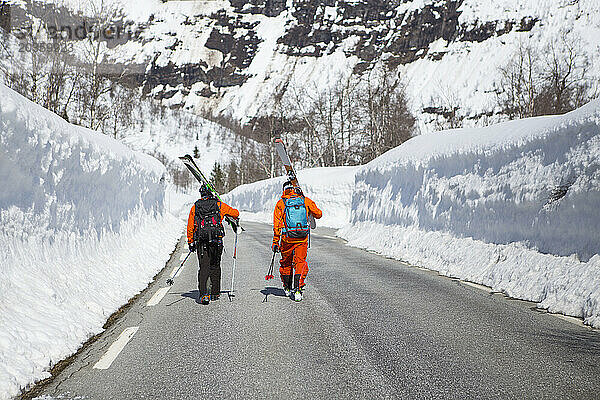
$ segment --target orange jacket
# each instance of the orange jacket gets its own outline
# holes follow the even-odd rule
[[[288,243],[295,243],[306,242],[309,238],[298,239],[290,238],[284,235],[282,239],[282,230],[285,226],[284,220],[285,216],[285,206],[284,199],[292,198],[301,196],[291,190],[286,190],[279,201],[277,203],[274,212],[274,217],[273,221],[274,231],[273,244],[279,245],[280,239]],[[322,211],[318,208],[313,200],[305,196],[305,204],[308,214],[314,216],[314,218],[319,219],[322,217]]]
[[[220,212],[221,222],[226,215],[234,218],[238,218],[240,213],[237,209],[231,207],[223,202],[217,201],[217,204],[219,208]],[[188,219],[187,230],[187,234],[188,244],[193,242],[195,226],[194,222],[195,212],[195,203],[191,210]]]

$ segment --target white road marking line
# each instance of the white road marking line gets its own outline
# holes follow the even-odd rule
[[[156,292],[150,299],[147,303],[146,306],[154,306],[158,304],[167,293],[169,290],[171,286],[166,286],[168,287],[163,287],[156,291]]]
[[[173,269],[169,276],[172,280],[173,279],[181,274],[182,271],[185,267],[185,265],[177,272],[178,267],[179,269],[179,265],[176,265]],[[176,271],[177,273],[176,275]]]
[[[483,285],[477,284],[472,282],[464,281],[459,281],[463,284],[470,286],[483,291],[490,293],[492,292],[492,289]]]
[[[117,339],[109,348],[107,351],[101,358],[93,367],[95,369],[101,369],[105,370],[109,368],[113,362],[133,336],[138,331],[139,327],[127,327],[121,334]]]
[[[571,323],[581,327],[588,328],[592,328],[589,326],[584,324],[582,320],[579,318],[571,316],[564,315],[562,314],[551,313],[549,314],[555,317],[560,319]]]

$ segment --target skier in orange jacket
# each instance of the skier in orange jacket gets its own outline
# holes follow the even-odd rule
[[[281,199],[277,202],[274,212],[274,234],[272,248],[274,252],[281,251],[280,274],[287,297],[294,293],[294,300],[301,301],[306,278],[309,269],[306,260],[308,245],[309,224],[308,219],[310,214],[317,219],[322,218],[322,211],[316,206],[315,202],[304,195],[299,187],[293,187],[292,183],[288,181],[283,184],[283,193]],[[292,279],[293,269],[295,272]]]
[[[201,197],[192,207],[189,215],[187,227],[187,238],[190,251],[198,251],[199,270],[198,274],[199,302],[206,305],[212,300],[218,300],[220,295],[221,268],[220,266],[223,249],[223,237],[225,233],[222,222],[226,215],[235,219],[239,218],[239,211],[218,200],[206,185],[202,185],[200,189]],[[207,289],[207,282],[209,275],[211,279],[211,294],[209,295]]]

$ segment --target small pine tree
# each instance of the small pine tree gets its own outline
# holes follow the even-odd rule
[[[215,190],[219,193],[223,193],[225,188],[226,180],[226,175],[221,166],[216,162],[215,163],[213,169],[211,173],[210,180],[214,186]]]

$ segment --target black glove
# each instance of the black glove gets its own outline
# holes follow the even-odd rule
[[[231,219],[233,223],[232,224],[232,228],[235,234],[236,233],[237,233],[239,225],[239,218],[233,218]]]
[[[280,251],[279,246],[276,244],[275,243],[272,247],[273,252],[276,253]]]
[[[188,243],[189,247],[189,251],[191,252],[195,252],[196,250],[196,243],[194,242],[190,242],[192,243]]]

